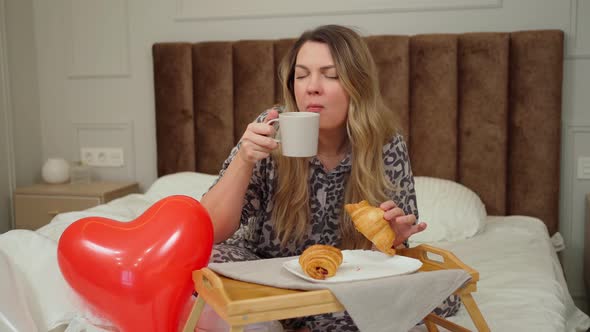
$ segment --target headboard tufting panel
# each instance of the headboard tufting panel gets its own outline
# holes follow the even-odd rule
[[[431,176],[457,181],[477,192],[484,202],[489,215],[523,214],[543,219],[552,234],[557,230],[558,221],[561,102],[563,59],[563,32],[554,30],[505,33],[434,34],[410,36],[385,35],[365,37],[379,70],[380,87],[386,104],[398,116],[400,129],[408,141],[414,174],[418,176]],[[216,174],[230,150],[237,142],[248,124],[261,112],[282,99],[277,74],[277,66],[295,40],[291,39],[254,41],[183,43],[158,43],[153,46],[159,176],[184,170]]]

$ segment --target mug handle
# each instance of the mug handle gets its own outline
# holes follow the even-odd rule
[[[273,119],[267,122],[267,124],[272,125],[274,123],[279,121],[279,118],[274,118],[276,119]],[[272,138],[275,142],[280,143],[280,139],[274,138],[274,137]],[[278,133],[278,130],[277,131]]]

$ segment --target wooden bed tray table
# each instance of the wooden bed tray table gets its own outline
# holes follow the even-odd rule
[[[328,289],[305,291],[278,288],[235,280],[218,275],[207,267],[193,272],[193,280],[198,296],[184,325],[183,332],[194,331],[205,303],[212,307],[220,317],[224,319],[230,326],[230,332],[241,332],[246,325],[254,323],[328,313],[345,311],[345,309]],[[483,332],[490,331],[488,326],[471,294],[477,290],[477,282],[479,278],[479,273],[459,260],[456,256],[446,250],[422,244],[416,247],[398,250],[398,254],[418,259],[424,263],[419,271],[429,271],[445,269],[463,269],[471,275],[471,280],[462,287],[456,290],[455,294],[459,295],[474,324],[478,331]],[[424,318],[424,322],[429,332],[439,331],[437,325],[445,328],[451,331],[464,332],[469,330],[435,314],[431,313]]]

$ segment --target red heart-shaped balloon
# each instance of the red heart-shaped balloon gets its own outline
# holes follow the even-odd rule
[[[213,227],[206,209],[197,201],[187,196],[170,196],[157,202],[136,219],[129,222],[122,222],[100,217],[83,218],[70,225],[61,236],[58,246],[58,262],[65,279],[93,308],[110,320],[123,332],[149,331],[160,332],[175,331],[179,325],[180,314],[192,294],[193,286],[191,275],[193,270],[199,269],[207,265],[213,246]]]

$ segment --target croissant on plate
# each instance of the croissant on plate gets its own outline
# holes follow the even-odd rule
[[[354,224],[355,228],[374,244],[379,250],[391,256],[395,255],[396,252],[393,246],[396,235],[390,226],[387,220],[383,218],[384,212],[381,208],[372,206],[365,200],[355,204],[346,204],[344,207],[346,211],[350,216]]]
[[[312,278],[322,280],[334,276],[342,262],[343,258],[341,251],[338,248],[328,245],[315,244],[305,249],[299,258],[299,263],[305,273]]]

